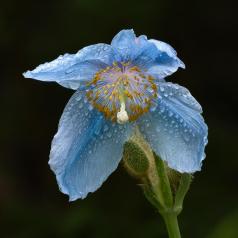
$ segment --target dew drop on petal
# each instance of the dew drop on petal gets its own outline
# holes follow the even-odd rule
[[[93,106],[90,104],[88,107],[89,111],[92,111],[93,110]]]
[[[76,99],[76,101],[80,101],[82,97],[82,95],[79,95]]]
[[[105,125],[103,131],[104,129],[104,132],[108,131],[109,128],[108,125]]]
[[[190,140],[188,134],[184,134],[183,137],[186,142],[190,142],[188,141]]]
[[[80,109],[83,108],[83,103],[80,103],[79,106]]]
[[[157,132],[160,132],[161,130],[159,126],[157,126],[156,129]]]
[[[173,116],[173,112],[169,111],[169,117],[172,117]]]
[[[112,133],[110,132],[109,132],[106,134],[108,138],[111,138],[112,137]]]

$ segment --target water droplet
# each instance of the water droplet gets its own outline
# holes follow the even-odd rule
[[[151,112],[154,112],[156,110],[157,106],[152,106],[150,109]]]
[[[111,138],[112,137],[112,133],[110,132],[109,132],[106,134],[108,138]]]
[[[161,131],[161,128],[160,127],[156,127],[156,131],[159,132]]]
[[[75,70],[73,69],[69,69],[65,71],[65,74],[69,74],[73,72]]]
[[[79,95],[76,99],[76,101],[80,101],[82,97],[82,95]]]
[[[161,109],[160,107],[160,113],[163,113],[165,110],[166,109],[162,107]]]
[[[184,135],[183,136],[184,140],[187,142],[189,142],[190,139],[188,135],[186,134]]]
[[[88,107],[89,111],[93,110],[93,106],[90,104]]]
[[[108,131],[109,128],[108,125],[105,125],[103,131],[104,129],[104,132]]]
[[[172,117],[173,116],[173,112],[169,111],[169,117]]]
[[[100,134],[101,128],[102,127],[98,127],[94,130],[94,134],[98,136]]]
[[[83,103],[80,103],[79,106],[80,109],[83,108]]]

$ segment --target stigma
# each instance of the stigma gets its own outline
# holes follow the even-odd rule
[[[124,123],[128,122],[129,119],[127,111],[125,109],[125,104],[126,103],[122,102],[120,110],[117,114],[117,122],[120,124],[126,124]]]
[[[104,114],[106,118],[121,124],[127,123],[135,120],[148,111],[157,96],[157,87],[152,76],[147,74],[146,71],[141,70],[138,66],[133,65],[129,62],[116,62],[111,66],[109,66],[97,72],[94,77],[88,85],[88,89],[86,94],[88,99],[92,106]]]

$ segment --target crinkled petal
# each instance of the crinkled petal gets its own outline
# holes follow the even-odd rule
[[[76,89],[84,82],[92,79],[93,75],[99,70],[105,67],[113,62],[113,55],[112,46],[105,44],[95,44],[81,49],[78,53],[74,54],[67,54],[60,56],[56,59],[48,63],[42,64],[32,71],[28,71],[23,74],[25,78],[31,78],[43,81],[54,81],[67,88]]]
[[[89,192],[93,192],[98,189],[107,178],[117,167],[122,157],[123,145],[128,138],[132,127],[129,124],[125,125],[119,125],[105,120],[103,116],[97,111],[93,109],[91,105],[85,101],[83,93],[78,90],[72,97],[66,107],[60,121],[58,131],[53,140],[52,145],[49,164],[56,175],[58,184],[62,192],[69,195],[71,201],[81,198],[85,198]]]
[[[202,110],[199,104],[190,93],[187,89],[178,85],[170,83],[159,83],[159,92],[158,90],[159,97],[157,107],[151,108],[151,111],[143,117],[139,119],[138,124],[140,129],[150,144],[152,148],[161,158],[167,162],[170,167],[180,172],[185,172],[192,173],[201,169],[202,160],[205,158],[204,150],[207,143],[207,137],[208,129],[201,114]]]
[[[158,79],[162,79],[171,74],[175,72],[179,67],[184,68],[185,66],[183,62],[178,58],[175,50],[169,45],[163,42],[151,39],[152,40],[148,40],[146,36],[142,35],[137,38],[133,30],[122,30],[114,37],[111,44],[114,50],[115,54],[115,59],[118,61],[123,61],[125,62],[130,61],[142,69],[147,71],[151,75]]]
[[[135,57],[132,62],[136,65],[143,70],[147,71],[152,65],[156,64],[156,61],[160,54],[161,53],[154,44],[147,40],[146,36],[139,36],[136,40],[137,43],[136,44],[138,49],[136,54]]]
[[[152,43],[158,48],[159,53],[155,61],[149,66],[148,67],[148,73],[156,77],[157,78],[163,78],[172,74],[177,71],[178,67],[185,68],[185,66],[183,62],[177,57],[177,53],[176,52],[171,46],[166,43],[156,40],[152,39],[148,41]]]
[[[122,30],[114,37],[111,43],[115,53],[115,57],[118,61],[122,61],[126,62],[129,61],[136,65],[145,69],[147,69],[147,65],[148,65],[152,64],[158,55],[159,52],[154,44],[148,41],[146,36],[144,35],[137,37],[136,36],[133,30]]]
[[[111,45],[113,48],[115,52],[117,61],[126,61],[124,62],[131,60],[137,52],[137,48],[135,43],[136,37],[136,36],[133,30],[121,30],[112,40]]]

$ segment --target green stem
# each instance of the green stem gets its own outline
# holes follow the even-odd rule
[[[181,176],[179,187],[176,193],[174,205],[175,210],[177,211],[177,216],[182,210],[184,198],[189,189],[192,180],[192,176],[191,174],[183,173]]]
[[[173,205],[173,197],[171,189],[170,184],[166,170],[164,162],[154,153],[155,162],[156,166],[157,173],[159,178],[159,188],[156,188],[160,190],[159,191],[155,191],[156,195],[161,196],[162,196],[162,201],[159,201],[166,207],[172,207]]]
[[[167,229],[169,236],[169,238],[181,238],[178,222],[176,213],[163,213],[165,214],[160,214],[163,216]]]

